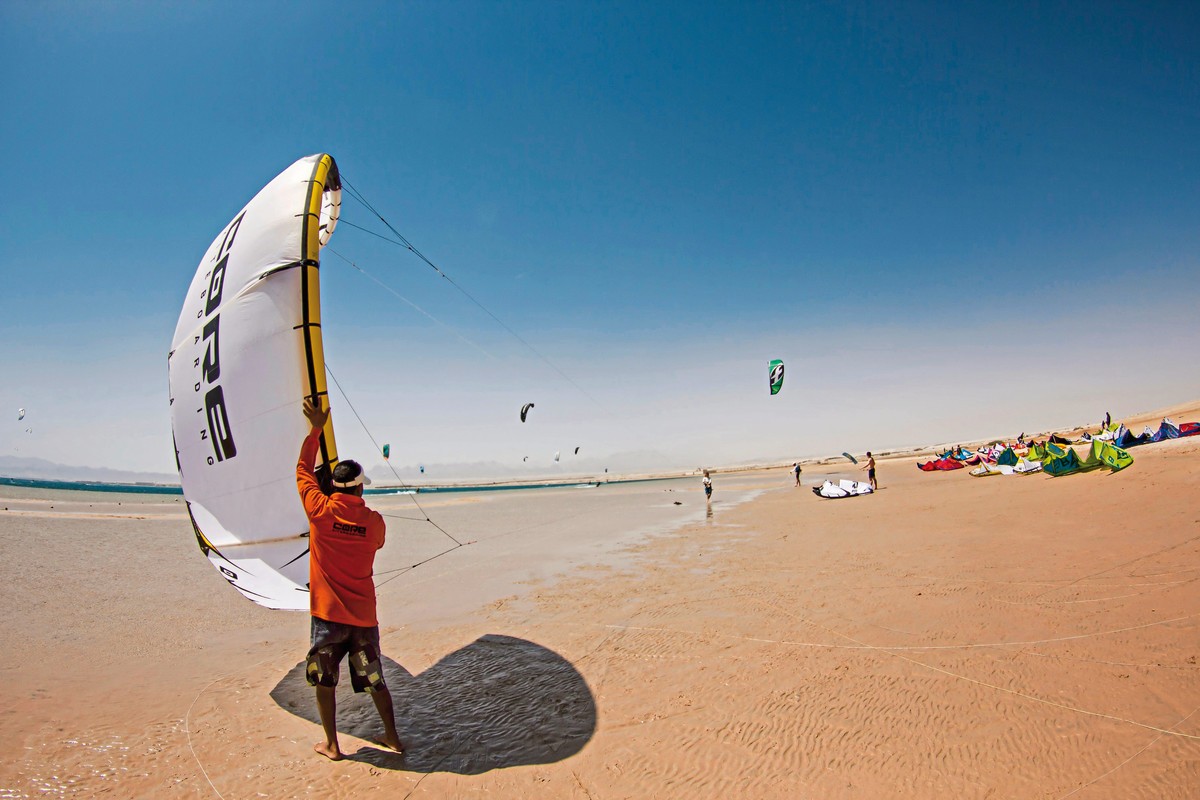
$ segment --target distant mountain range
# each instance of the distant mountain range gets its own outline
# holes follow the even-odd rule
[[[642,450],[616,453],[603,458],[592,458],[565,451],[559,462],[553,462],[553,456],[530,457],[528,462],[514,463],[495,462],[429,463],[422,474],[419,464],[394,464],[395,472],[382,460],[367,464],[367,472],[373,482],[389,485],[397,482],[428,483],[495,480],[500,481],[528,480],[533,481],[628,475],[654,474],[658,475],[689,474],[704,467],[727,468],[730,464],[686,464],[659,451]],[[179,475],[174,473],[140,473],[134,470],[85,467],[20,456],[0,456],[0,477],[18,477],[46,481],[100,481],[106,483],[161,483],[168,486],[179,486]],[[777,457],[749,463],[783,463]]]
[[[69,465],[60,464],[39,458],[0,455],[0,476],[14,478],[24,478],[45,480],[92,481],[114,483],[148,483],[178,485],[180,480],[177,474],[133,471],[107,468]]]
[[[606,466],[610,475],[649,471],[691,469],[674,463],[661,453],[649,451],[616,454],[606,459],[586,459],[564,454],[559,463],[545,457],[513,465],[493,461],[462,463],[431,463],[426,465],[426,472],[421,474],[420,465],[396,466],[396,474],[383,462],[368,464],[368,474],[377,482],[394,483],[397,473],[402,481],[429,482],[442,480],[503,479],[525,478],[540,479],[560,477],[604,475]],[[178,474],[134,471],[110,468],[60,464],[41,458],[0,455],[0,477],[48,480],[93,481],[116,483],[147,483],[179,485]]]
[[[538,480],[559,478],[617,476],[627,474],[664,474],[687,473],[705,466],[721,467],[717,464],[684,464],[658,451],[645,450],[619,453],[603,458],[590,458],[563,452],[559,463],[546,456],[533,457],[527,462],[508,464],[494,461],[457,463],[427,463],[423,474],[419,465],[394,465],[395,472],[383,461],[367,464],[368,473],[374,482],[388,484],[398,481],[421,483],[488,479],[503,480],[523,479]],[[65,465],[39,458],[0,455],[0,477],[46,480],[91,481],[114,483],[146,483],[179,485],[179,476],[174,473],[145,472],[99,467]]]

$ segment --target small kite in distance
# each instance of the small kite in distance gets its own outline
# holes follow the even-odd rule
[[[781,390],[784,378],[784,363],[778,359],[770,360],[769,367],[769,373],[770,395],[776,395]]]
[[[386,461],[390,459],[390,444],[384,444],[382,448],[382,454]]]
[[[19,410],[18,408],[18,421],[23,420],[25,416],[26,412],[24,408],[20,408]]]
[[[580,448],[579,446],[578,446],[574,448],[574,454],[577,455],[578,455]]]

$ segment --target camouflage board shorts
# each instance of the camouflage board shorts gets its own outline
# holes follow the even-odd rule
[[[374,691],[386,688],[380,659],[378,627],[361,627],[328,621],[317,617],[311,617],[311,646],[307,656],[306,677],[309,684],[315,686],[336,687],[339,681],[341,660],[348,654],[349,659],[351,683],[355,692]]]

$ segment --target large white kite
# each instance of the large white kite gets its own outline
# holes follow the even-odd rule
[[[268,184],[221,230],[201,260],[183,305],[168,358],[172,430],[183,491],[200,549],[224,577],[245,596],[269,608],[308,610],[308,522],[297,492],[295,474],[299,446],[308,429],[300,408],[305,398],[327,399],[321,328],[319,277],[320,252],[337,224],[342,184],[332,156],[319,154],[299,159]],[[318,462],[318,477],[338,463],[332,421],[325,426]]]

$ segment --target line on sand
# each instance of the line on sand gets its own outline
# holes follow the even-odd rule
[[[923,668],[968,682],[1024,698],[1031,701],[1090,716],[1107,719],[1140,727],[1163,734],[1200,742],[1200,735],[1184,733],[1121,717],[1077,707],[989,683],[934,666],[904,655],[900,651],[923,651],[1001,647],[1051,643],[1119,633],[1192,619],[1200,615],[1194,614],[1181,617],[1113,630],[1048,639],[1020,642],[1002,642],[986,644],[882,646],[870,645],[847,635],[810,621],[813,624],[854,643],[850,645],[773,639],[727,634],[716,634],[723,637],[758,643],[827,649],[881,651]],[[609,624],[604,627],[625,630],[695,636],[707,635],[698,633],[673,629]]]
[[[1161,740],[1165,734],[1160,733],[1147,744],[1120,763],[1088,782],[1059,797],[1058,800],[1063,800],[1093,785],[1132,761]],[[1173,727],[1177,727],[1185,722],[1200,710],[1200,705],[1191,712],[1179,720]]]
[[[1038,645],[1110,635],[1188,620],[1200,617],[1198,613],[1124,628],[1061,637],[1023,641],[1005,641],[986,643],[972,643],[941,645],[870,645],[834,631],[829,631],[852,641],[856,644],[840,644],[824,642],[814,642],[746,636],[731,634],[715,634],[729,638],[760,643],[827,649],[869,650],[880,651],[925,651],[974,649]],[[609,624],[604,627],[636,631],[666,633],[679,635],[706,636],[711,634],[668,628]]]
[[[189,750],[210,787],[220,800],[225,800],[220,791],[216,788],[199,758],[193,746],[190,728],[190,715],[201,696],[209,690],[212,686],[237,674],[261,665],[277,658],[277,656],[269,656],[247,667],[243,667],[220,676],[212,680],[199,691],[189,706],[184,718],[184,727]]]
[[[198,692],[185,714],[184,723],[184,727],[187,738],[188,747],[193,757],[210,787],[220,800],[224,800],[223,796],[212,782],[207,772],[195,751],[192,743],[189,719],[195,704],[208,689],[216,683],[234,674],[229,672],[229,674],[216,678]]]

